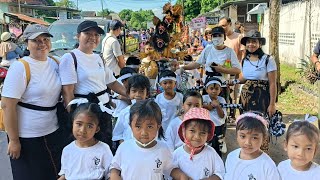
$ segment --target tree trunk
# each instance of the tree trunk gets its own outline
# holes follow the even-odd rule
[[[278,95],[281,91],[280,76],[280,69],[279,50],[278,42],[279,38],[279,21],[280,15],[279,17],[280,12],[280,8],[281,0],[270,0],[270,15],[269,22],[270,26],[269,35],[269,45],[270,55],[272,55],[275,59],[275,60],[277,67],[277,87]]]

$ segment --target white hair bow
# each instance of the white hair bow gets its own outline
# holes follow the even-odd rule
[[[89,102],[88,99],[84,98],[76,98],[78,99],[74,99],[68,103],[67,107],[68,107],[74,104],[77,104],[78,107],[80,104],[88,103]],[[99,102],[98,104],[102,112],[105,112],[111,115],[113,112],[113,110],[106,107],[104,105],[102,102]]]
[[[315,116],[310,116],[310,114],[306,114],[304,119],[303,120],[299,119],[295,119],[294,121],[308,121],[309,123],[313,123],[319,119]]]

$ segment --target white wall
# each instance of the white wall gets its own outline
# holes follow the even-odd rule
[[[306,59],[306,56],[310,56],[317,41],[320,40],[320,0],[311,0],[312,5],[311,10],[311,38],[310,40],[309,27],[309,14],[307,10],[307,2],[300,2],[302,1],[295,2],[281,6],[280,14],[279,37],[279,51],[280,61],[289,63],[298,66],[301,58]],[[266,37],[269,37],[269,10],[266,10],[264,17],[264,24],[261,31],[262,31],[263,36],[267,38],[267,43],[264,49],[267,53],[269,49],[269,39]],[[311,51],[309,45],[311,41]]]

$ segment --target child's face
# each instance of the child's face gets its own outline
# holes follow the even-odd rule
[[[190,110],[189,109],[196,107],[198,108],[202,107],[201,99],[197,98],[199,97],[190,96],[190,98],[189,96],[183,104],[183,107],[182,107],[184,111],[184,113],[186,113]]]
[[[262,144],[264,139],[263,134],[262,132],[259,132],[255,130],[238,130],[237,133],[237,141],[239,145],[242,149],[241,148],[241,153],[242,153],[248,157],[254,157],[261,152],[260,148]]]
[[[145,100],[147,97],[147,89],[137,88],[131,87],[130,89],[129,96],[132,101],[134,99],[138,101],[142,100]]]
[[[297,170],[299,170],[303,171],[309,169],[310,165],[310,163],[313,159],[315,155],[316,151],[316,143],[309,140],[307,136],[303,134],[293,134],[286,143],[284,148],[287,152],[288,156],[291,161],[291,165]]]
[[[178,68],[179,70],[179,63],[175,61],[171,62],[171,69],[174,73]]]
[[[93,138],[96,132],[97,133],[100,129],[100,128],[98,124],[98,120],[94,117],[90,116],[86,113],[81,113],[77,115],[73,122],[73,126],[72,131],[74,136],[79,144],[85,146],[90,146],[91,143],[94,142],[94,138]]]
[[[160,84],[162,88],[163,88],[165,92],[170,93],[174,92],[174,89],[176,85],[176,82],[172,80],[163,80]]]
[[[152,47],[149,45],[145,45],[144,49],[145,47],[145,53],[148,54],[152,53],[154,51],[153,47]]]
[[[208,129],[206,126],[205,128],[195,121],[192,121],[186,126],[185,131],[185,137],[190,143],[192,147],[199,147],[205,144],[207,140],[209,133],[208,134]]]
[[[155,118],[151,117],[143,119],[142,119],[138,121],[138,115],[134,115],[132,120],[131,125],[130,124],[133,134],[133,136],[140,142],[144,144],[146,144],[153,140],[157,135],[157,133],[161,125],[158,124]]]
[[[210,97],[216,99],[219,95],[221,91],[221,87],[217,84],[213,84],[209,85],[206,89],[207,92]]]

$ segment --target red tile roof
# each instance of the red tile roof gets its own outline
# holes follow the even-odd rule
[[[34,23],[45,25],[48,25],[46,26],[51,25],[48,22],[44,21],[41,19],[31,17],[23,14],[9,13],[3,13],[11,17],[13,16],[16,17],[21,20],[29,22]]]

